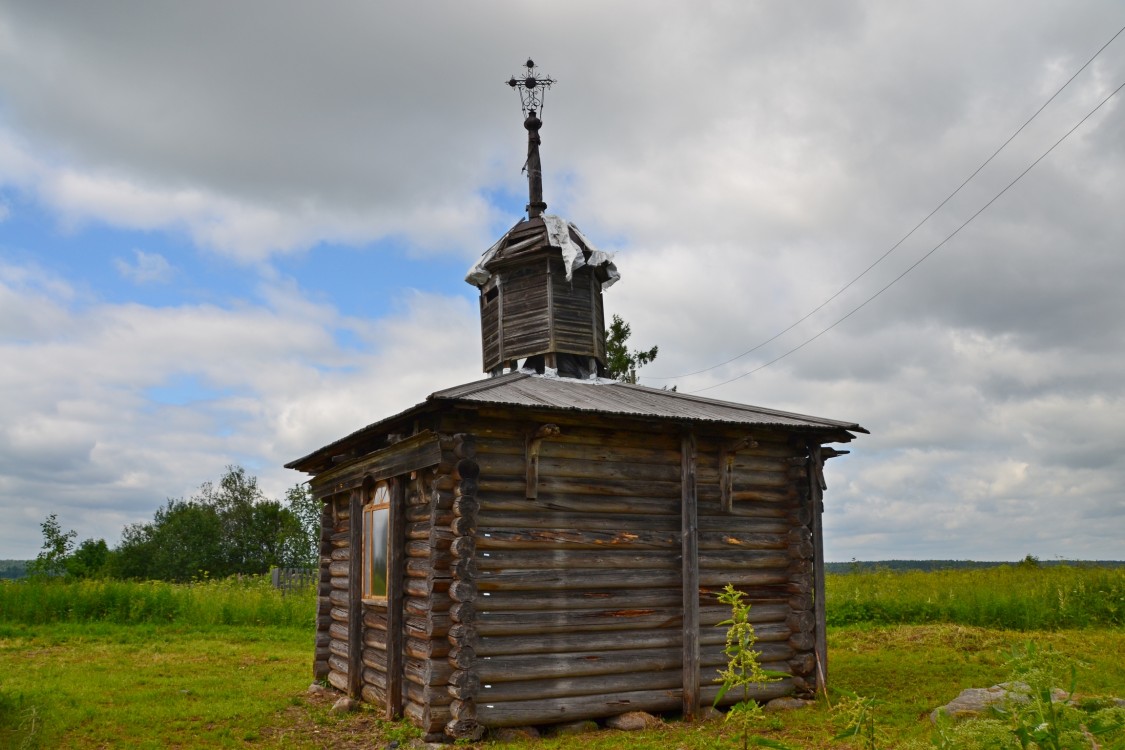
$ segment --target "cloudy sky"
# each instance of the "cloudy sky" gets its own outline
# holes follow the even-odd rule
[[[906,276],[831,330],[779,360],[856,309],[957,230],[1125,81],[1125,33],[1116,39],[963,189],[867,274],[803,321],[904,237],[966,179],[1125,24],[1120,1],[577,3],[0,2],[0,558],[32,558],[40,546],[39,524],[50,511],[80,536],[118,541],[121,528],[241,463],[276,497],[303,477],[282,464],[446,387],[481,377],[475,289],[462,282],[467,267],[523,213],[525,136],[517,97],[504,83],[530,54],[558,83],[548,94],[542,134],[546,200],[618,261],[624,280],[607,292],[607,308],[631,321],[637,345],[661,347],[641,382],[719,398],[859,422],[871,431],[828,465],[826,558],[1123,559],[1125,550],[1125,92],[1111,98],[1016,184]]]

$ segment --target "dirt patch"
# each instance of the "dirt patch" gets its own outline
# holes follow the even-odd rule
[[[336,750],[368,750],[385,747],[393,739],[399,739],[404,747],[408,742],[402,739],[411,731],[404,722],[387,722],[377,717],[371,707],[364,705],[357,713],[333,714],[328,711],[341,694],[331,691],[320,695],[306,694],[294,697],[290,706],[280,712],[274,725],[262,730],[261,737],[264,745],[289,748],[332,748]]]

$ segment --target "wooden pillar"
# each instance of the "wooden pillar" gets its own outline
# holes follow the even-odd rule
[[[815,628],[815,654],[818,665],[816,679],[817,687],[822,691],[826,689],[828,668],[826,630],[825,574],[822,518],[824,481],[822,447],[818,444],[810,444],[809,472],[812,540],[814,548],[814,606]]]
[[[699,597],[698,532],[698,502],[696,482],[696,439],[693,431],[683,434],[681,446],[682,512],[681,535],[683,618],[682,628],[683,640],[682,712],[686,721],[693,721],[697,716],[700,697]]]
[[[405,528],[407,476],[398,476],[392,481],[389,514],[389,552],[388,565],[386,657],[387,661],[387,679],[385,716],[389,721],[403,717],[402,687],[405,641],[403,620],[406,534]]]
[[[349,544],[350,548],[348,590],[348,679],[348,696],[357,699],[361,698],[362,680],[362,640],[363,618],[362,608],[363,562],[363,524],[362,511],[363,499],[360,489],[355,489],[350,492],[349,503]]]

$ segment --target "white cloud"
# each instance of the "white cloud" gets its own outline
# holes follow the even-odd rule
[[[115,266],[120,274],[125,278],[139,284],[158,283],[165,283],[171,280],[175,272],[174,268],[165,257],[157,253],[147,253],[138,249],[133,249],[134,259],[132,263],[120,258],[115,260]]]
[[[966,0],[931,6],[885,3],[754,5],[602,4],[394,7],[344,4],[332,14],[298,5],[241,4],[215,24],[216,5],[132,6],[123,15],[77,3],[28,4],[0,10],[0,182],[76,231],[99,225],[169,234],[208,254],[234,259],[265,278],[254,303],[171,306],[99,303],[93,291],[52,271],[47,241],[40,262],[0,261],[0,382],[9,392],[0,428],[10,466],[0,473],[2,497],[63,498],[75,508],[104,508],[101,535],[168,494],[183,494],[237,456],[252,456],[275,492],[293,480],[278,464],[478,372],[475,350],[460,343],[476,336],[475,307],[463,299],[404,292],[394,318],[347,318],[323,291],[283,278],[270,261],[326,242],[363,246],[392,237],[413,256],[479,253],[505,219],[489,196],[522,192],[523,133],[507,79],[527,52],[510,44],[536,28],[536,58],[560,83],[549,93],[543,133],[547,201],[618,258],[625,280],[608,292],[607,307],[632,323],[636,345],[660,344],[660,358],[640,376],[679,375],[718,363],[772,337],[828,298],[905,234],[1007,138],[1125,19],[1113,2],[975,4]],[[819,340],[763,370],[705,395],[858,421],[873,431],[829,467],[829,557],[1123,557],[1125,464],[1116,456],[1125,423],[1125,253],[1125,146],[1121,103],[1115,100],[923,265]],[[935,218],[840,298],[752,355],[677,383],[687,391],[720,383],[784,353],[843,317],[942,240],[1120,82],[1125,63],[1122,37]],[[357,251],[348,272],[379,279],[384,288],[411,288],[372,252]],[[150,390],[180,386],[207,397],[186,406],[153,401]],[[138,252],[119,269],[134,276],[165,274]],[[334,343],[343,334],[368,347],[359,351]]]

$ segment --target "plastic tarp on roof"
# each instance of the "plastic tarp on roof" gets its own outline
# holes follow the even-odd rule
[[[603,290],[607,289],[620,279],[620,274],[613,262],[613,255],[597,249],[575,225],[556,215],[543,215],[549,245],[560,249],[563,258],[567,281],[571,280],[575,271],[584,266],[604,267],[608,277],[601,285]],[[479,287],[483,286],[492,276],[486,267],[508,239],[506,235],[491,247],[469,271],[465,281]],[[571,238],[571,230],[578,237],[590,254],[588,260],[583,249],[574,243]]]

